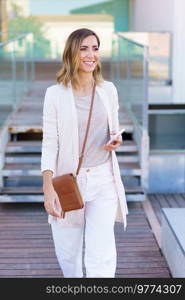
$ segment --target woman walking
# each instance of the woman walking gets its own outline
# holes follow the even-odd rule
[[[57,84],[47,88],[43,110],[43,133],[41,167],[43,178],[44,206],[49,215],[48,220],[51,226],[57,259],[65,277],[83,277],[82,260],[83,236],[85,237],[85,253],[84,260],[86,271],[86,277],[115,277],[116,263],[116,252],[114,232],[114,221],[123,222],[126,230],[126,216],[128,212],[124,188],[121,179],[119,167],[116,156],[115,151],[122,142],[121,135],[109,144],[110,136],[114,136],[119,130],[118,111],[118,102],[117,91],[112,82],[103,80],[101,72],[99,52],[100,42],[96,33],[83,27],[71,33],[67,40],[63,55],[63,64],[57,78]],[[76,179],[85,205],[82,209],[74,210],[66,213],[64,218],[61,217],[61,208],[58,196],[54,189],[52,182],[52,177],[70,173],[76,174],[83,143],[91,101],[94,87],[95,90],[91,121],[82,164]]]

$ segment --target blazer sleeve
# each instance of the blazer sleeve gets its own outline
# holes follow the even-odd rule
[[[113,99],[112,104],[112,127],[114,132],[117,133],[119,130],[119,108],[118,93],[116,88],[114,84],[112,83],[111,87],[112,101]]]
[[[54,174],[55,169],[58,151],[58,140],[57,119],[57,115],[56,108],[54,104],[54,99],[52,91],[48,87],[45,94],[45,95],[43,107],[43,137],[42,141],[41,158],[41,173],[45,170],[51,170]]]

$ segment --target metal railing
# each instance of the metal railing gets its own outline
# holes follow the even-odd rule
[[[112,82],[114,81],[118,89],[120,102],[120,106],[125,106],[132,119],[133,125],[133,137],[137,145],[138,152],[141,171],[141,183],[146,192],[148,188],[149,154],[149,146],[148,123],[148,47],[125,37],[122,33],[114,33],[113,38],[112,50],[111,73]]]
[[[23,96],[28,89],[35,76],[34,60],[33,45],[33,36],[32,32],[27,34],[22,34],[10,40],[5,40],[0,43],[0,104],[1,108],[4,105],[12,107],[13,110],[17,107]],[[1,36],[5,33],[0,33]]]

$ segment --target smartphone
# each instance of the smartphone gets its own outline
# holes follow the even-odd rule
[[[107,144],[110,144],[111,143],[125,131],[125,128],[123,128],[119,131],[118,132],[118,133],[112,136],[110,140],[109,140]]]

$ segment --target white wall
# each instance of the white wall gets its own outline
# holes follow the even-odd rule
[[[173,46],[172,53],[173,57],[172,64],[173,89],[173,102],[181,103],[185,103],[185,41],[184,37],[185,33],[185,20],[184,16],[185,8],[185,0],[174,0],[174,19],[173,26],[174,30],[173,37]]]
[[[172,83],[173,81],[172,90],[172,103],[185,103],[185,54],[185,39],[183,38],[185,31],[185,21],[184,17],[185,7],[185,0],[130,0],[129,5],[129,31],[141,31],[147,32],[156,31],[154,32],[166,31],[171,32],[172,36],[172,42],[171,46],[172,54],[172,60],[171,64],[172,68]]]
[[[130,0],[129,3],[130,8],[129,9],[130,16],[129,17],[130,21],[129,22],[129,30],[132,31],[173,31],[173,4],[174,0],[134,0]]]

